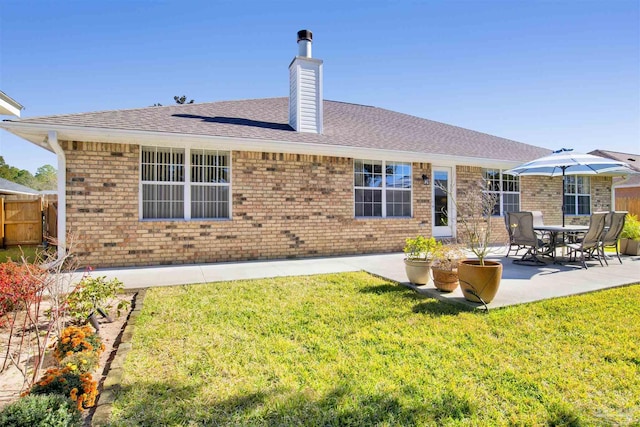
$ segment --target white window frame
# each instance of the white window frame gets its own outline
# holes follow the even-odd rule
[[[487,172],[498,172],[499,178],[499,190],[484,190],[490,194],[497,194],[499,197],[499,213],[492,213],[492,216],[503,216],[505,213],[504,205],[505,195],[518,195],[518,207],[516,211],[520,210],[522,197],[521,192],[521,185],[519,177],[508,174],[504,174],[504,170],[495,168],[484,168],[482,171],[484,179],[488,181]],[[513,180],[517,185],[518,191],[508,191],[504,190],[504,179],[506,178]]]
[[[353,214],[355,219],[375,219],[379,218],[404,219],[413,217],[413,166],[411,162],[362,159],[354,159],[353,164],[352,176],[353,182]],[[373,190],[381,192],[381,215],[377,216],[373,215],[369,216],[356,216],[356,194],[357,190]],[[356,169],[356,162],[380,164],[382,169],[381,178],[381,187],[361,186],[357,186],[355,181]],[[410,212],[408,216],[387,216],[387,190],[409,192],[409,198]],[[409,170],[410,188],[387,187],[386,170],[388,164],[401,164],[408,165]]]
[[[222,156],[227,156],[226,165],[223,167],[219,165],[189,165],[189,178],[190,182],[188,194],[190,207],[189,210],[189,218],[194,220],[192,206],[194,202],[193,197],[194,187],[226,188],[228,196],[226,203],[228,216],[208,217],[200,217],[194,218],[199,220],[222,219],[229,219],[231,210],[231,196],[230,192],[231,170],[231,156],[229,152],[220,150],[194,148],[190,149],[189,162],[191,162],[193,155],[212,155],[217,157]],[[227,178],[225,182],[217,180],[207,182],[203,181],[194,181],[191,175],[193,168],[199,166],[206,168],[212,168],[216,171],[213,175],[214,178],[220,178],[220,169],[227,169]],[[212,178],[211,172],[203,174]],[[185,191],[185,199],[187,192]]]
[[[573,207],[575,213],[567,213],[566,210],[567,205],[564,200],[562,201],[565,206],[565,212],[567,216],[587,216],[591,214],[592,210],[591,183],[590,177],[586,176],[574,175],[566,176],[564,182],[563,180],[564,192],[565,199],[568,196],[573,196],[573,201],[571,204]],[[589,212],[585,213],[579,213],[579,197],[589,197],[589,202],[588,204],[589,208]],[[583,180],[583,188],[585,183],[588,188],[588,193],[582,193],[578,192],[579,187],[578,182],[579,178]],[[568,192],[566,188],[570,185],[570,181],[574,181],[574,185],[576,190],[575,192]]]
[[[139,221],[188,221],[192,220],[191,211],[191,193],[192,185],[204,185],[205,183],[191,181],[191,159],[192,151],[198,152],[215,152],[219,155],[222,154],[228,156],[228,182],[224,183],[213,183],[205,185],[227,186],[228,190],[228,216],[216,218],[196,218],[193,220],[202,221],[212,221],[229,220],[232,216],[232,186],[231,188],[232,165],[231,150],[220,150],[198,147],[176,147],[162,146],[140,145],[140,151],[139,164],[140,168],[139,179]],[[178,218],[144,218],[143,184],[160,185],[173,185],[183,187],[183,216]],[[183,181],[145,181],[142,176],[143,154],[145,150],[157,150],[159,149],[167,149],[180,151],[184,154],[183,173]]]

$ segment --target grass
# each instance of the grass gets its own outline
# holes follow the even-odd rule
[[[20,263],[23,255],[27,261],[33,263],[36,259],[38,254],[44,251],[43,246],[9,246],[4,249],[0,249],[0,263],[3,263],[9,261]]]
[[[122,386],[114,403],[112,425],[261,425],[355,425],[564,425],[568,426],[629,425],[640,418],[640,285],[634,286],[492,311],[488,314],[465,312],[431,299],[422,299],[408,289],[364,273],[269,279],[150,289],[136,323],[132,349],[126,359]]]

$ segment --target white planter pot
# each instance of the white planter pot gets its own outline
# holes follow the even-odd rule
[[[416,285],[425,285],[432,284],[431,271],[431,261],[419,260],[413,260],[405,259],[405,266],[406,272],[409,282]]]

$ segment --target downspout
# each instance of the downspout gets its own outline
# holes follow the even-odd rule
[[[66,160],[64,152],[58,142],[57,133],[56,131],[48,131],[48,142],[54,152],[57,156],[58,164],[57,181],[58,203],[57,233],[58,237],[58,260],[62,260],[66,255]]]

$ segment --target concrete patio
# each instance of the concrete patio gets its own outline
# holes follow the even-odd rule
[[[346,272],[362,270],[399,283],[414,289],[419,294],[470,309],[485,308],[482,304],[465,301],[459,286],[453,293],[441,293],[432,286],[415,287],[407,282],[403,263],[404,253],[388,254],[266,261],[130,268],[112,269],[98,269],[93,272],[94,276],[104,275],[108,278],[119,278],[128,289],[276,277]],[[640,257],[623,256],[622,266],[617,259],[609,259],[609,266],[602,267],[597,261],[588,262],[589,268],[585,270],[577,264],[536,266],[515,265],[511,261],[517,257],[506,258],[500,255],[506,253],[506,249],[489,258],[501,261],[504,267],[502,280],[497,296],[487,307],[497,308],[554,298],[586,293],[640,282]]]

